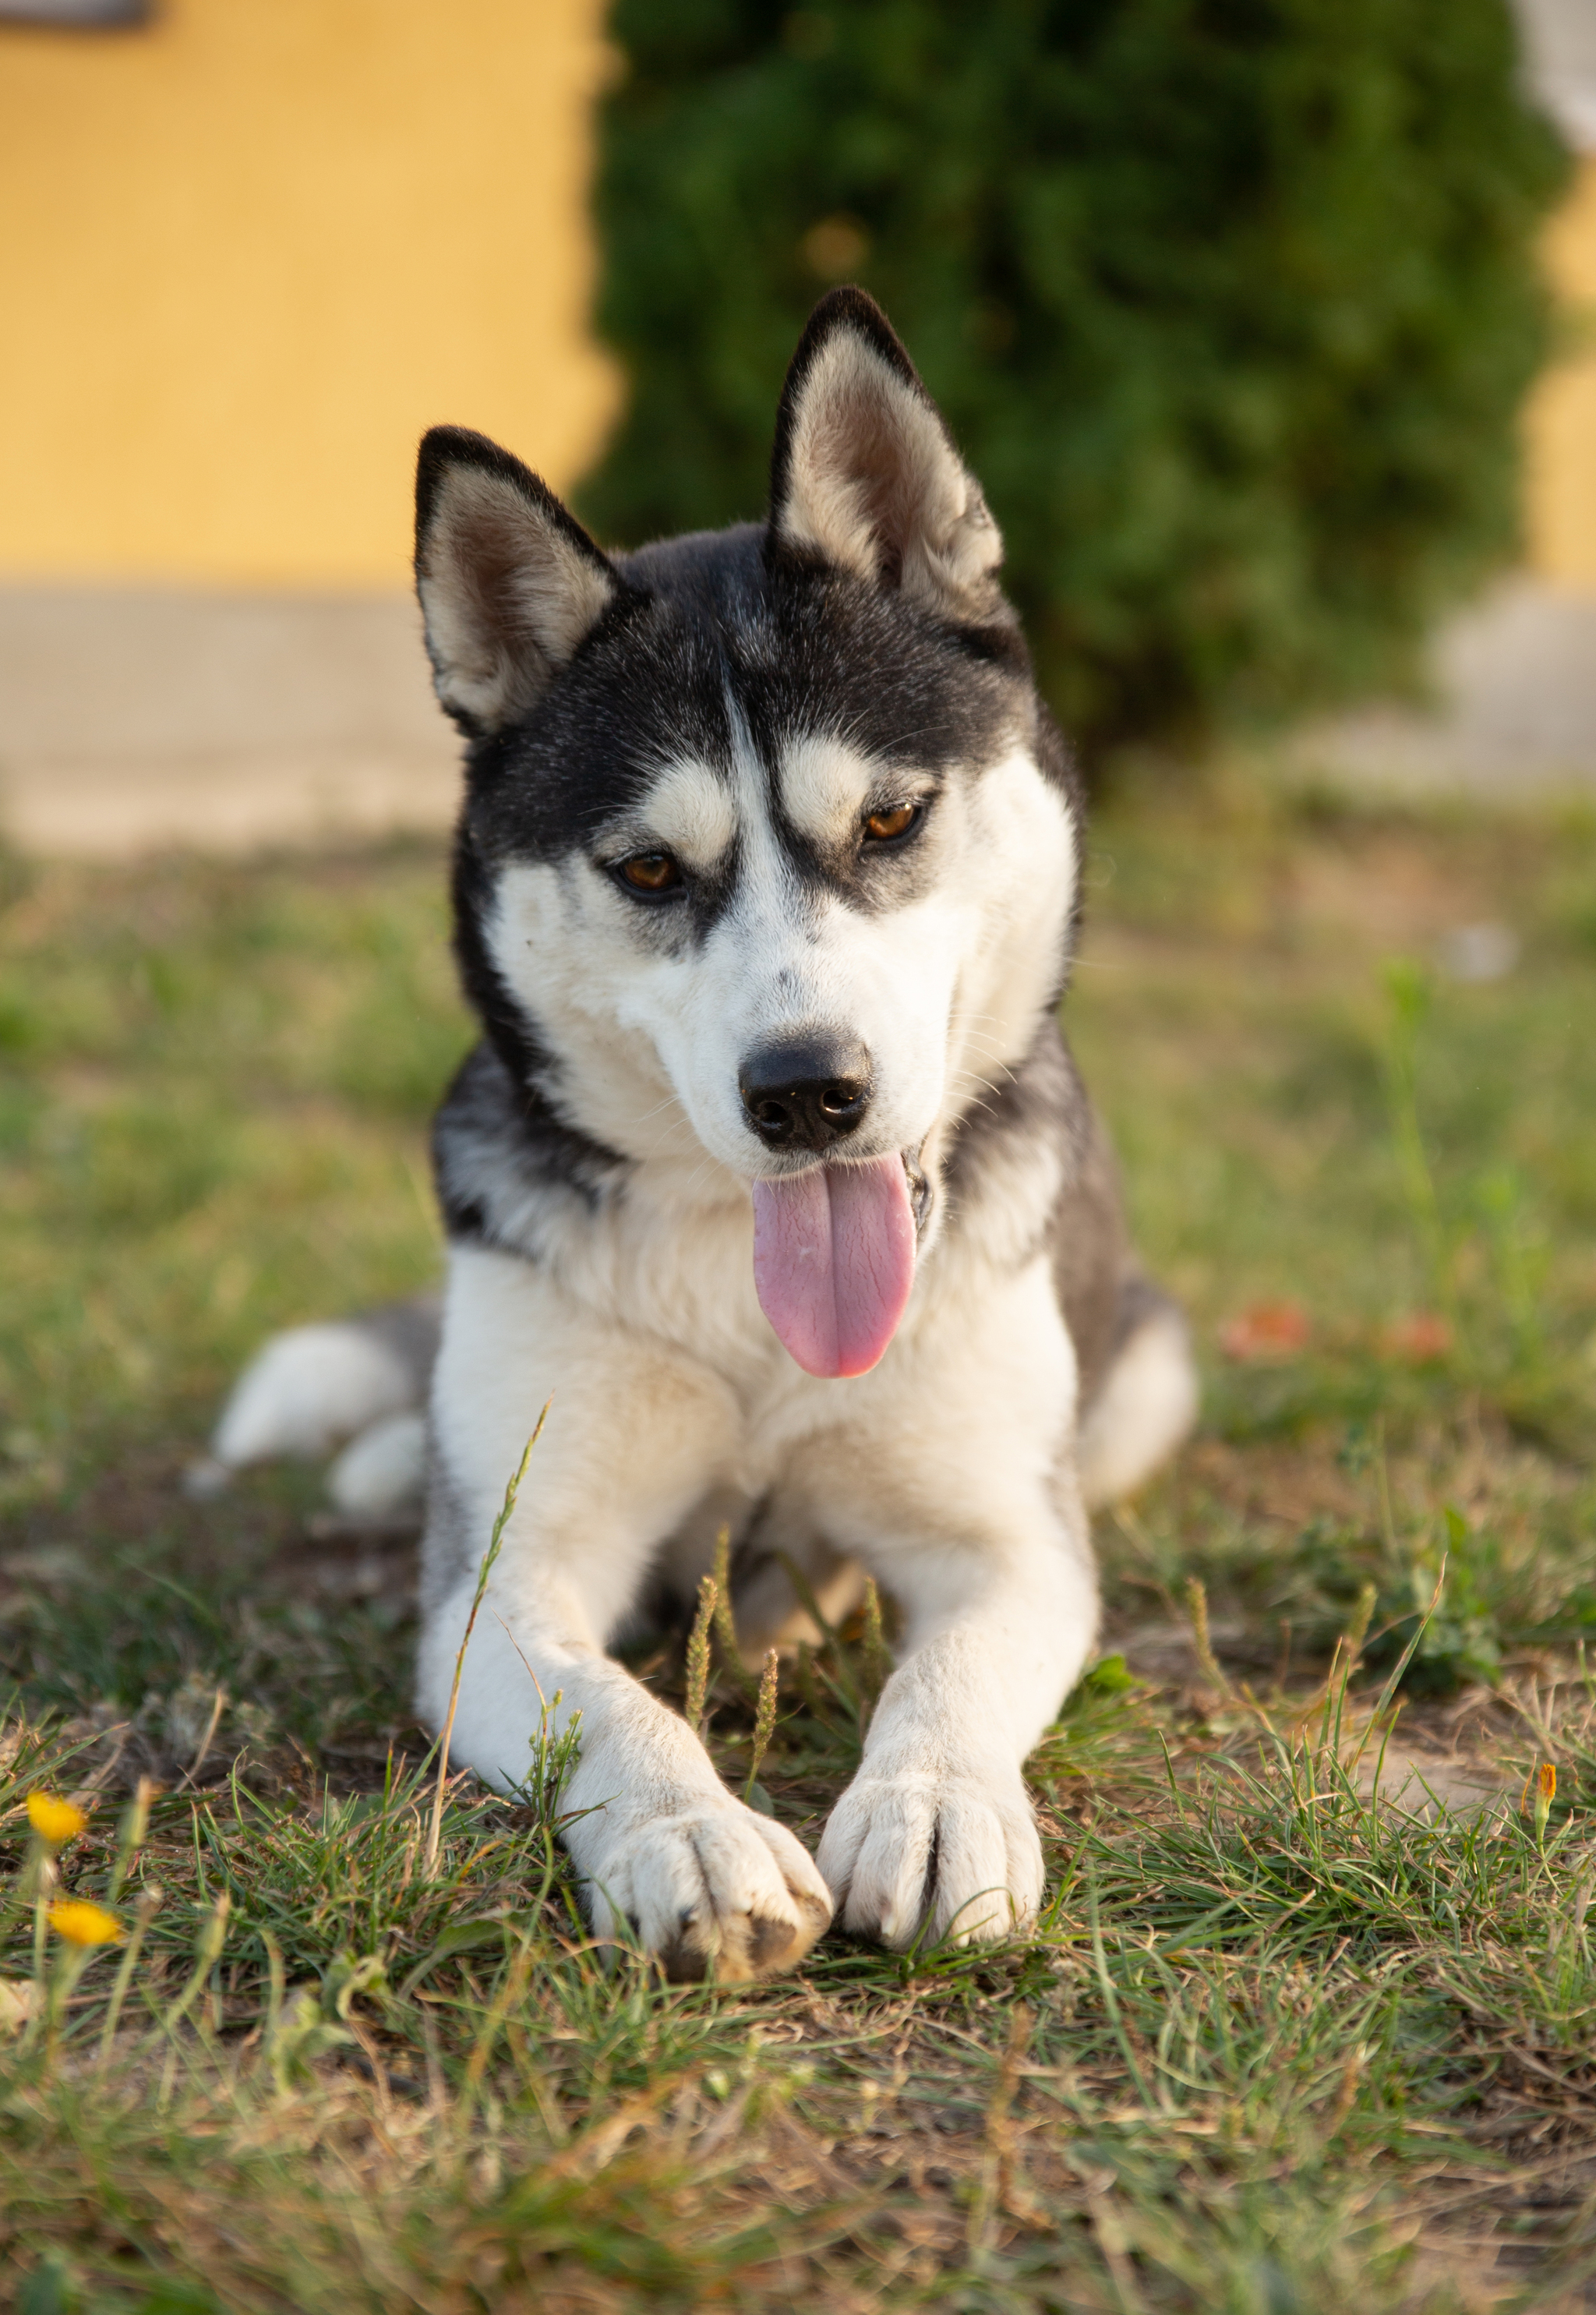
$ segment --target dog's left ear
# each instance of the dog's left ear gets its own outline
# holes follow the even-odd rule
[[[1001,604],[994,574],[1002,560],[1002,541],[978,485],[958,456],[944,423],[881,308],[860,288],[849,287],[830,291],[814,309],[789,369],[778,415],[772,473],[770,527],[772,540],[813,554],[904,596],[939,616],[964,620],[990,618]]]
[[[580,648],[623,587],[607,557],[541,480],[512,456],[479,434],[456,427],[435,427],[421,440],[417,470],[415,572],[437,693],[442,705],[469,735],[492,734],[527,714]]]

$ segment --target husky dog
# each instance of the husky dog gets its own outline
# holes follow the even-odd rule
[[[1130,1490],[1189,1429],[1196,1389],[1180,1314],[1139,1273],[1126,1241],[1110,1155],[1056,1023],[1078,918],[1082,794],[998,581],[999,533],[906,353],[874,303],[853,288],[823,298],[798,346],[778,410],[768,519],[607,555],[533,473],[476,433],[437,428],[419,454],[416,573],[438,696],[466,737],[466,788],[453,865],[457,954],[483,1033],[438,1113],[434,1157],[450,1254],[436,1363],[425,1311],[280,1337],[239,1385],[217,1442],[231,1464],[381,1423],[355,1450],[378,1468],[431,1373],[419,1708],[440,1725],[487,1535],[540,1406],[554,1402],[465,1660],[453,1753],[501,1789],[523,1776],[545,1699],[581,1720],[569,1841],[598,1936],[639,1947],[676,1977],[749,1978],[792,1966],[831,1920],[901,1949],[920,1936],[997,1938],[1034,1917],[1044,1871],[1022,1765],[1088,1658],[1098,1617],[1086,1505]],[[833,1614],[870,1572],[896,1605],[902,1637],[854,1777],[811,1858],[793,1835],[729,1793],[694,1733],[605,1652],[663,1591],[688,1595],[723,1522],[732,1528],[737,1623],[752,1649],[801,1628],[789,1562]]]

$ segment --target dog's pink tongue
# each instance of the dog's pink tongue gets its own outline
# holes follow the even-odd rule
[[[753,1187],[755,1215],[754,1272],[759,1302],[773,1328],[795,1361],[812,1375],[837,1379],[864,1374],[880,1361],[900,1321],[911,1289],[917,1240],[902,1162],[896,1155],[864,1164],[819,1167],[794,1178],[756,1182]]]

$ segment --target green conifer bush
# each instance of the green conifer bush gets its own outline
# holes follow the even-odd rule
[[[774,406],[785,366],[812,298],[834,279],[858,279],[884,304],[947,415],[1006,536],[1008,583],[1025,612],[1044,680],[1068,725],[1088,747],[1278,712],[1398,677],[1427,621],[1513,548],[1517,411],[1547,345],[1535,235],[1567,167],[1555,136],[1523,97],[1507,0],[849,0],[787,11],[765,0],[616,0],[612,25],[626,69],[603,107],[598,210],[605,260],[598,321],[630,377],[628,412],[581,499],[588,519],[617,544],[761,513]]]

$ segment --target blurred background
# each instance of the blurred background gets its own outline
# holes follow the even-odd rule
[[[431,698],[408,596],[412,472],[419,432],[449,415],[504,437],[564,489],[596,458],[619,405],[619,375],[591,332],[595,244],[590,217],[594,103],[611,60],[594,0],[166,0],[150,7],[0,5],[0,821],[23,847],[108,853],[151,840],[239,846],[316,833],[445,824],[453,801],[455,749]]]
[[[127,2012],[147,1998],[165,2053],[79,2064],[108,1968],[71,1998],[58,2088],[17,2072],[0,2130],[0,2262],[28,2311],[767,2304],[925,2308],[946,2249],[949,2307],[1590,2311],[1596,1688],[1596,0],[0,0],[0,1852],[44,1728],[111,1794],[147,1770],[169,1792],[140,1871],[167,1889]],[[417,1502],[356,1505],[320,1465],[252,1469],[219,1496],[185,1490],[228,1387],[269,1332],[434,1286],[442,1264],[428,1122],[472,1035],[449,955],[447,854],[457,743],[431,701],[407,572],[415,441],[437,420],[480,427],[541,470],[608,543],[758,514],[781,377],[815,296],[855,278],[882,299],[989,492],[1043,679],[1093,773],[1084,936],[1065,1020],[1120,1155],[1139,1247],[1189,1314],[1204,1386],[1200,1429],[1167,1474],[1095,1521],[1108,1651],[1042,1766],[1062,1874],[1048,1951],[1010,1963],[923,1954],[910,1979],[839,1953],[756,2051],[746,2011],[617,1974],[604,1995],[566,1932],[530,1965],[528,2073],[503,2073],[540,1851],[490,1814],[435,1880],[377,1788],[428,1742],[412,1717]],[[847,1680],[806,1665],[764,1776],[793,1823],[826,1805],[859,1724]],[[1456,1803],[1452,1829],[1350,1814],[1317,1767],[1289,1800],[1258,1742],[1331,1725],[1356,1774]],[[31,1903],[0,1943],[0,2063],[23,2017]],[[96,1890],[111,1856],[105,1813],[66,1863]],[[1386,1678],[1404,1683],[1396,1743],[1362,1716]],[[1040,2231],[1012,2252],[999,2208]]]
[[[0,0],[0,1501],[52,1550],[164,1534],[225,1385],[270,1327],[375,1303],[437,1276],[427,1120],[470,1033],[449,962],[443,842],[457,801],[456,741],[431,700],[407,572],[414,443],[438,420],[478,426],[540,469],[609,544],[760,513],[776,395],[807,310],[831,281],[862,279],[891,313],[989,493],[1043,679],[1095,781],[1086,935],[1068,1025],[1119,1143],[1142,1246],[1193,1312],[1207,1373],[1209,1431],[1165,1510],[1172,1566],[1252,1546],[1265,1567],[1287,1518],[1317,1617],[1347,1562],[1314,1540],[1357,1424],[1424,1441],[1412,1530],[1375,1530],[1368,1580],[1404,1597],[1436,1542],[1458,1408],[1496,1424],[1503,1488],[1533,1465],[1561,1509],[1478,1526],[1476,1658],[1552,1612],[1589,1617],[1590,1453],[1596,1389],[1596,0]],[[1258,1511],[1257,1441],[1294,1455],[1287,1512]]]
[[[695,0],[0,0],[0,828],[22,849],[109,855],[167,840],[223,847],[448,822],[454,791],[451,738],[429,703],[407,587],[410,466],[419,431],[443,418],[496,434],[546,475],[612,544],[759,512],[775,394],[808,305],[833,279],[859,278],[888,305],[989,491],[1051,695],[1094,758],[1292,721],[1317,766],[1363,782],[1474,787],[1596,777],[1596,359],[1581,303],[1596,295],[1596,8],[1588,1],[1237,0],[1085,0],[1042,8],[961,0],[865,0],[832,10]],[[1366,705],[1421,679],[1432,712]]]

